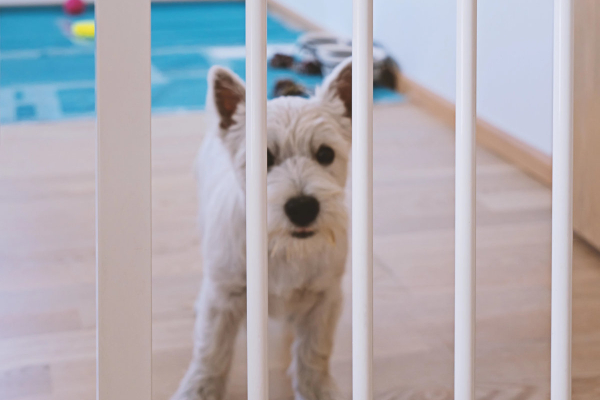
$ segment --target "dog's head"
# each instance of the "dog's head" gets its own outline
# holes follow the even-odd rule
[[[338,66],[325,80],[314,96],[309,98],[295,97],[278,97],[267,102],[267,169],[268,225],[271,253],[280,248],[296,247],[310,252],[319,237],[322,243],[335,242],[338,234],[345,233],[346,224],[345,189],[351,140],[352,67],[349,59]],[[246,124],[245,87],[243,81],[230,70],[220,67],[213,67],[209,74],[209,86],[207,106],[216,117],[219,134],[225,146],[229,151],[241,186],[245,187],[246,143]]]

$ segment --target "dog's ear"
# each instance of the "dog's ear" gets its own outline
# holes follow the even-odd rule
[[[352,116],[352,67],[351,58],[348,58],[340,63],[325,79],[323,84],[317,93],[323,101],[334,102],[338,100],[342,102],[344,109],[343,115],[349,118]]]
[[[243,121],[245,114],[245,89],[244,82],[233,72],[226,68],[218,66],[214,66],[209,70],[208,77],[209,88],[207,96],[207,106],[212,107],[219,119],[219,128],[226,130],[235,124]]]

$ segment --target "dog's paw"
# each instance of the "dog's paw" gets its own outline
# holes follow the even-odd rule
[[[194,393],[186,393],[179,391],[178,391],[169,399],[172,400],[199,400],[199,397]]]
[[[182,385],[176,393],[172,396],[170,400],[222,400],[223,384],[223,379],[219,378],[205,378],[191,386]]]
[[[192,391],[187,391],[179,390],[169,399],[172,400],[200,400],[201,398],[198,393],[198,392],[194,390]]]
[[[316,383],[312,384],[305,384],[298,387],[294,390],[294,400],[347,400],[338,390],[333,384],[323,383]]]

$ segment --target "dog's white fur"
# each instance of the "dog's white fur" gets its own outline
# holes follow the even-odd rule
[[[342,300],[340,282],[344,271],[347,252],[347,214],[345,200],[345,188],[351,137],[351,64],[348,60],[336,68],[312,98],[283,97],[270,100],[267,105],[267,132],[269,149],[275,157],[275,164],[269,169],[267,177],[268,208],[269,288],[269,316],[284,318],[294,328],[293,358],[290,370],[296,400],[328,400],[337,396],[329,371],[329,360]],[[196,307],[193,360],[172,400],[222,400],[231,363],[235,337],[246,312],[245,207],[245,91],[243,82],[233,72],[221,67],[214,67],[210,70],[207,109],[215,118],[215,127],[206,137],[197,158],[196,169],[199,184],[200,218],[204,264],[204,276]],[[314,223],[307,228],[315,234],[307,238],[295,238],[291,233],[297,229],[284,212],[284,205],[288,199],[302,194],[313,196],[320,202],[320,211]],[[321,145],[327,145],[335,151],[334,161],[329,165],[319,165],[314,156]]]

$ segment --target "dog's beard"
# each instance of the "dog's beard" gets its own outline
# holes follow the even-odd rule
[[[316,253],[329,250],[327,248],[335,247],[337,239],[335,230],[329,227],[321,227],[310,231],[314,234],[302,238],[295,236],[288,230],[280,229],[269,232],[269,254],[271,258],[282,258],[289,262],[292,259],[301,259],[311,257]]]

